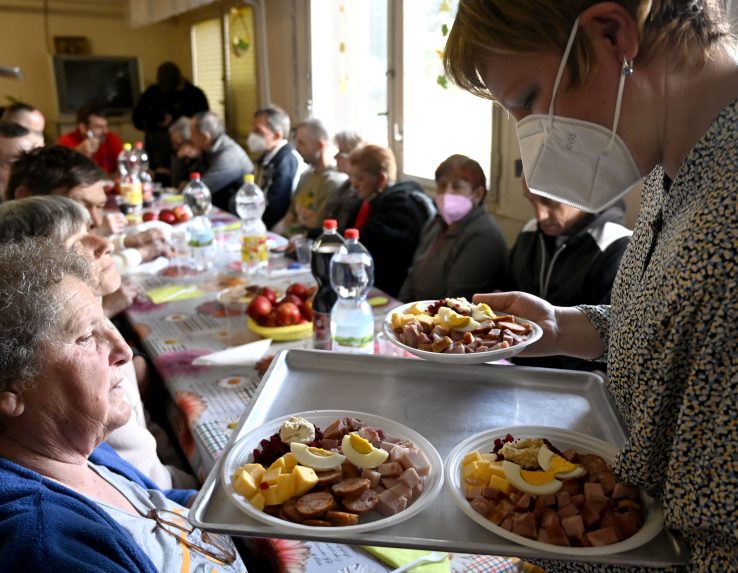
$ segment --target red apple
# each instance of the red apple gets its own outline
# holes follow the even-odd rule
[[[252,300],[247,308],[247,314],[258,323],[260,318],[267,316],[272,310],[272,304],[269,299],[262,295],[257,295]]]
[[[173,211],[169,209],[162,209],[159,213],[159,220],[160,220],[171,225],[177,224],[177,218]]]
[[[189,209],[186,205],[176,205],[172,210],[178,222],[184,222],[189,221],[191,217],[191,213]]]
[[[272,310],[272,311],[258,321],[261,326],[268,327],[273,327],[278,326],[276,315],[276,311]]]
[[[143,213],[142,220],[145,222],[150,221],[157,220],[158,216],[156,212],[152,211],[146,211]]]
[[[299,309],[297,305],[291,302],[283,302],[276,307],[276,321],[279,326],[287,326],[297,324],[302,317]]]
[[[259,294],[267,298],[274,306],[277,302],[277,292],[273,289],[269,287],[262,287],[259,292]]]
[[[290,295],[294,295],[301,299],[301,300],[305,300],[307,296],[307,287],[301,283],[295,283],[287,287],[286,294]]]

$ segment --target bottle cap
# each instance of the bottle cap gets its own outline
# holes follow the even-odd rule
[[[359,237],[359,230],[354,228],[345,229],[344,236],[347,239],[358,239]]]
[[[123,145],[123,149],[127,151],[130,151],[132,147],[130,143],[126,143]]]
[[[142,149],[143,149],[143,144],[141,141],[137,141],[135,144],[135,149],[139,150]]]
[[[323,229],[328,230],[333,230],[337,229],[338,224],[336,219],[325,219],[323,223]]]
[[[255,179],[254,174],[245,174],[244,177],[244,182],[247,183],[254,183]]]
[[[190,180],[199,180],[201,176],[202,175],[198,172],[192,172],[190,175]]]

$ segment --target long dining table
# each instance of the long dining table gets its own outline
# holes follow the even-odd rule
[[[250,275],[241,271],[238,218],[215,209],[209,216],[217,231],[209,270],[195,273],[175,261],[158,260],[135,269],[127,278],[139,287],[142,294],[125,313],[125,319],[135,334],[138,343],[156,370],[168,397],[165,410],[175,436],[196,478],[202,483],[214,469],[241,417],[259,387],[264,370],[261,363],[225,366],[194,366],[193,359],[229,348],[228,321],[217,294],[225,288],[251,285],[268,286],[280,292],[297,281],[312,287],[314,281],[309,267],[298,263],[274,248],[271,253],[268,266],[260,272]],[[280,539],[258,539],[250,542],[251,549],[269,555],[275,570],[299,573],[330,573],[357,571],[382,573],[391,569],[364,551],[346,544]],[[450,570],[454,572],[499,573],[519,571],[519,559],[457,553],[450,555]],[[398,350],[384,340],[381,334],[381,326],[386,313],[401,302],[374,288],[370,293],[377,336],[375,352],[397,354]],[[285,349],[312,349],[312,337],[308,337],[286,342],[272,341],[265,356],[270,357]]]

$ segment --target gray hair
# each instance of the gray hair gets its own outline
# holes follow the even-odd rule
[[[190,118],[185,116],[181,116],[176,120],[169,126],[168,130],[170,134],[179,134],[182,138],[183,141],[191,141],[191,127]]]
[[[277,133],[277,132],[281,133],[283,138],[288,138],[290,134],[290,130],[291,124],[289,115],[281,108],[275,105],[270,105],[270,106],[260,109],[255,112],[254,117],[265,117],[268,125],[272,132]]]
[[[365,142],[362,136],[355,130],[344,130],[336,133],[334,136],[334,141],[336,145],[341,153],[350,153],[359,147],[364,145]]]
[[[90,227],[91,221],[88,211],[79,203],[66,197],[58,196],[36,196],[10,201],[0,205],[0,243],[16,242],[28,237],[46,237],[60,243],[64,243],[69,237],[78,232],[86,230]]]
[[[65,301],[59,298],[59,285],[68,275],[86,282],[89,277],[89,268],[84,258],[46,238],[35,237],[0,245],[0,391],[12,386],[21,390],[27,389],[34,383],[42,368],[46,358],[41,347],[43,343],[61,333],[66,315]]]
[[[215,141],[225,133],[225,126],[222,119],[215,113],[211,111],[198,112],[194,117],[195,124],[200,133],[210,135],[212,141]]]
[[[308,132],[311,139],[315,141],[328,141],[329,137],[328,133],[323,123],[319,119],[311,118],[303,121],[297,125],[296,129],[306,129]]]

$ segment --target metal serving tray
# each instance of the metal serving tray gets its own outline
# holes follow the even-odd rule
[[[238,438],[270,419],[296,412],[318,409],[352,410],[372,413],[395,420],[414,429],[432,442],[444,459],[455,446],[467,437],[490,428],[511,425],[544,425],[574,430],[620,446],[626,441],[623,425],[611,403],[601,377],[593,373],[486,364],[454,366],[404,358],[352,355],[310,350],[286,350],[277,355],[224,451],[223,458]],[[240,536],[277,537],[423,549],[436,548],[454,552],[475,553],[561,560],[562,556],[521,546],[483,529],[462,513],[444,489],[427,509],[399,524],[375,531],[358,534],[341,533],[341,529],[322,529],[314,536],[283,532],[279,528],[257,522],[240,511],[226,496],[219,478],[220,461],[208,477],[190,513],[193,523],[206,529]],[[599,557],[577,557],[580,561],[660,567],[687,562],[688,550],[682,539],[663,530],[656,538],[639,548],[623,553]]]

